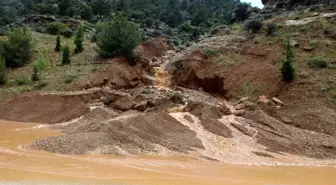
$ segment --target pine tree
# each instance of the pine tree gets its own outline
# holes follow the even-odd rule
[[[6,80],[6,74],[5,61],[4,59],[0,57],[0,84],[4,84]]]
[[[32,81],[34,82],[39,80],[38,71],[37,67],[35,65],[33,68],[33,72],[31,78]]]
[[[40,87],[42,87],[42,71],[47,67],[47,63],[45,55],[41,53],[38,59],[35,63],[34,68],[36,68],[38,72],[38,79],[40,83]]]
[[[62,65],[65,65],[70,64],[70,50],[68,46],[65,46],[63,49],[62,61]]]
[[[80,25],[77,30],[76,35],[74,41],[75,46],[76,44],[75,53],[79,53],[83,51],[84,50],[83,46],[84,36],[84,30],[83,26]]]
[[[60,40],[60,36],[58,33],[56,40],[56,44],[55,51],[60,52],[61,48]]]
[[[294,80],[296,71],[295,70],[295,57],[290,45],[290,40],[288,37],[285,44],[285,49],[286,59],[282,61],[281,70],[282,77],[283,81],[287,82],[291,82]]]

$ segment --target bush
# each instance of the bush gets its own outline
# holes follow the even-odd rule
[[[240,22],[238,21],[242,21],[248,18],[249,14],[248,10],[250,6],[249,4],[245,3],[238,3],[233,11],[233,18],[234,20]]]
[[[274,35],[277,30],[277,25],[274,23],[269,23],[266,25],[267,29],[267,35],[270,36]]]
[[[35,66],[34,65],[33,70],[31,78],[31,82],[32,81],[34,82],[39,81],[38,70],[39,69]]]
[[[68,46],[66,46],[63,48],[62,61],[62,65],[65,65],[70,64],[70,50]]]
[[[5,61],[5,65],[8,67],[20,67],[27,63],[31,58],[33,53],[33,41],[31,33],[29,31],[21,29],[16,29],[7,35],[8,39],[5,41],[3,41],[0,53],[2,53],[2,57],[3,57]]]
[[[23,85],[27,84],[27,81],[25,77],[19,77],[15,79],[14,80],[15,84],[20,86]]]
[[[290,43],[290,39],[288,38],[285,44],[286,59],[284,60],[282,60],[281,67],[281,72],[283,81],[287,82],[291,82],[294,80],[296,71],[294,66],[295,62],[295,58],[294,54],[291,49]]]
[[[71,83],[76,79],[76,76],[70,75],[66,75],[64,78],[64,83],[70,84]]]
[[[249,32],[256,33],[262,28],[263,24],[263,22],[257,19],[251,19],[253,20],[249,20],[245,21],[244,25],[244,29]]]
[[[310,67],[321,68],[327,68],[328,66],[328,64],[323,57],[310,57],[308,60],[308,64]]]
[[[0,85],[4,84],[6,81],[6,74],[5,61],[4,59],[0,57]]]
[[[75,46],[76,44],[75,53],[79,53],[83,51],[84,50],[83,46],[84,36],[84,30],[83,26],[80,25],[77,30],[76,35],[74,41]]]
[[[37,61],[35,62],[34,67],[35,68],[36,68],[38,72],[38,77],[39,75],[38,79],[40,83],[39,83],[41,86],[42,82],[42,72],[47,66],[47,60],[44,54],[41,53]]]
[[[60,36],[58,35],[57,34],[56,41],[55,51],[60,52],[61,48],[60,40]]]
[[[73,35],[73,31],[71,29],[67,28],[65,28],[62,32],[63,36],[67,38],[71,38]]]
[[[112,22],[104,26],[103,30],[99,34],[98,40],[97,44],[99,48],[98,53],[103,57],[113,57],[123,55],[128,59],[134,60],[133,49],[142,41],[143,37],[143,33],[135,23],[127,21],[125,17],[118,15]]]
[[[53,23],[48,23],[47,26],[47,31],[49,34],[56,35],[60,33],[62,33],[63,30],[67,27],[64,23],[58,22],[51,22]]]
[[[215,50],[209,49],[205,51],[205,55],[209,57],[212,56],[216,56],[217,55],[217,51]]]

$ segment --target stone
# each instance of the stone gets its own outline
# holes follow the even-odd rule
[[[273,97],[272,100],[276,105],[283,106],[284,105],[282,101],[277,98]]]
[[[232,114],[236,116],[242,116],[247,112],[244,110],[235,110],[237,111],[233,111]]]
[[[298,47],[299,45],[300,44],[296,41],[292,39],[290,39],[289,43],[290,41],[289,45],[290,43],[290,46],[294,47]]]
[[[304,46],[304,50],[307,51],[312,51],[314,48],[310,46]]]
[[[245,103],[241,103],[236,105],[233,107],[237,110],[241,110],[246,108],[246,107]]]
[[[242,103],[244,103],[248,101],[249,99],[249,97],[242,97],[239,101],[234,104],[235,105]]]
[[[145,101],[141,101],[141,102],[136,104],[136,105],[133,106],[133,109],[136,110],[141,111],[141,112],[146,110],[149,106],[149,105],[148,101],[144,100]]]
[[[258,104],[259,103],[267,105],[270,105],[270,101],[266,96],[262,95],[263,96],[259,96],[258,100]]]
[[[123,111],[126,111],[132,108],[133,104],[132,105],[132,100],[130,96],[126,95],[127,96],[123,96],[119,98],[114,102],[112,104],[112,108]]]

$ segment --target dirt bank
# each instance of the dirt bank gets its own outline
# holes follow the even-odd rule
[[[73,97],[56,95],[48,94],[50,95],[43,95],[36,93],[29,93],[22,95],[13,97],[6,100],[0,102],[0,119],[18,121],[24,122],[45,123],[58,123],[71,120],[80,116],[84,114],[89,111],[88,107],[82,99]]]

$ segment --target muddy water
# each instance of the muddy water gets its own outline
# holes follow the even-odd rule
[[[166,185],[170,184],[197,185],[208,184],[215,185],[219,184],[234,185],[307,185],[336,184],[336,178],[333,177],[336,173],[336,168],[318,167],[258,167],[252,166],[234,165],[216,162],[202,161],[188,158],[178,157],[158,157],[148,156],[123,158],[119,157],[104,156],[93,154],[82,156],[66,156],[37,151],[33,151],[21,146],[31,143],[32,140],[49,136],[58,135],[58,131],[52,131],[39,128],[34,124],[20,123],[0,121],[0,184],[14,184],[14,182],[19,182],[25,184],[129,184],[133,184]]]

